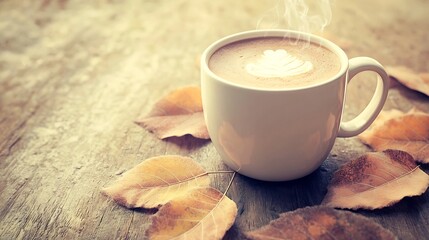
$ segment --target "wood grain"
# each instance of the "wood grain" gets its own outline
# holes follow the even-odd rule
[[[199,85],[199,68],[195,60],[210,43],[225,35],[245,30],[256,29],[257,21],[276,5],[275,1],[178,0],[142,1],[133,0],[117,1],[51,1],[23,1],[5,0],[0,2],[0,239],[142,239],[151,214],[138,211],[131,211],[117,205],[100,194],[100,189],[113,181],[124,171],[150,157],[166,154],[181,154],[197,159],[208,170],[220,170],[226,168],[210,142],[186,137],[162,141],[133,123],[137,117],[148,112],[156,101],[172,89],[189,85]],[[326,31],[352,42],[352,46],[347,50],[349,57],[362,56],[374,57],[386,65],[402,64],[418,71],[428,70],[429,42],[427,13],[429,2],[424,0],[363,1],[334,1],[332,22]],[[242,232],[260,227],[284,212],[307,206],[319,204],[326,192],[326,187],[332,174],[340,165],[369,150],[355,138],[338,139],[327,161],[311,175],[295,181],[270,184],[238,175],[228,194],[238,205],[239,215],[225,239],[239,239]],[[402,239],[421,239],[429,236],[429,192],[419,197],[405,199],[395,206],[375,211],[357,211],[380,223]],[[369,100],[374,84],[362,74],[352,81],[349,87],[344,118],[350,118],[361,111]],[[397,108],[406,112],[414,106],[429,113],[429,101],[425,96],[397,84],[391,89],[385,109]],[[230,175],[217,175],[213,177],[215,187],[224,190],[228,182]]]

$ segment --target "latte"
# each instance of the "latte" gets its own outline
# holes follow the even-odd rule
[[[261,37],[234,42],[220,48],[210,57],[208,65],[210,70],[220,77],[228,81],[241,85],[259,88],[278,89],[294,88],[312,85],[323,82],[333,77],[340,71],[341,65],[338,56],[326,48],[315,44],[288,38],[276,37]]]

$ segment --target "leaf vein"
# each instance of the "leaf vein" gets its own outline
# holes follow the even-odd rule
[[[167,187],[176,185],[181,184],[186,182],[191,181],[204,176],[207,175],[207,172],[205,172],[195,176],[189,177],[178,182],[173,183],[169,183],[163,180],[164,179],[159,179],[161,180],[166,184],[164,185],[160,184],[160,185],[145,187],[140,187],[143,189],[149,189],[159,187]],[[157,177],[154,175],[148,175],[151,177]]]
[[[418,166],[416,167],[410,171],[390,181],[377,186],[369,190],[365,190],[364,192],[367,192],[372,191],[383,186],[399,180],[402,178],[411,174],[418,169],[420,168]],[[350,196],[362,193],[363,192],[357,192],[359,193],[354,193],[347,195],[340,196],[339,198],[343,198],[350,197]],[[355,184],[357,184],[356,182]]]
[[[209,214],[219,207],[219,206],[223,200],[225,196],[225,193],[223,193],[222,197],[221,197],[213,208],[202,218],[200,222],[195,225],[186,232],[183,234],[187,234],[188,232],[192,231],[201,225],[201,228],[203,228],[203,221],[207,218]],[[227,190],[228,190],[231,185],[234,178],[236,174],[236,172],[234,172],[232,177],[228,185]],[[178,237],[174,238],[177,239],[177,238]],[[203,237],[202,239],[204,239]]]
[[[157,166],[162,168],[168,173],[174,177],[177,181],[180,181],[175,174],[171,172],[168,168],[159,163],[158,162]]]

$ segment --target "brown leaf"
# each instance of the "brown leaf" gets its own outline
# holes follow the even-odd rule
[[[109,196],[119,204],[129,208],[157,208],[171,200],[182,196],[189,193],[192,189],[209,186],[210,180],[205,170],[198,164],[190,158],[179,156],[160,156],[148,159],[144,161],[128,171],[112,185],[102,190],[105,195]]]
[[[197,138],[206,139],[210,139],[205,122],[203,112],[201,96],[201,91],[199,87],[185,87],[174,91],[169,94],[156,103],[149,115],[135,123],[154,133],[158,138],[162,139],[175,136],[182,136],[189,134]]]
[[[377,151],[382,151],[388,149],[396,149],[408,152],[416,159],[414,160],[424,163],[429,163],[429,114],[428,114],[412,109],[408,113],[404,113],[398,110],[382,111],[370,128],[358,136],[361,141],[370,146]]]
[[[394,78],[407,87],[425,94],[425,95],[429,96],[429,73],[418,73],[404,66],[389,66],[385,67],[386,71],[390,76]]]
[[[246,233],[247,239],[261,240],[270,239],[306,239],[310,240],[325,239],[396,239],[392,233],[370,219],[350,212],[337,210],[331,208],[317,206],[319,207],[308,207],[296,210],[292,212],[282,213],[279,218],[272,221],[267,225],[253,231]]]
[[[211,239],[222,239],[226,231],[231,227],[235,220],[237,213],[237,208],[235,203],[230,199],[214,188],[198,188],[184,196],[172,200],[162,207],[152,218],[152,223],[146,232],[146,236],[150,239]]]
[[[429,176],[418,167],[411,155],[405,152],[397,150],[387,150],[383,152],[368,153],[342,166],[338,171],[334,173],[333,178],[328,188],[328,192],[321,204],[331,207],[353,209],[357,209],[361,208],[368,209],[376,209],[390,206],[408,196],[416,196],[425,192],[429,185]]]

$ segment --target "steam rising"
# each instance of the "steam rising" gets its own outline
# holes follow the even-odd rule
[[[279,0],[274,8],[268,11],[262,19],[258,20],[257,29],[276,28],[281,28],[309,33],[322,32],[324,29],[331,21],[332,16],[330,0]]]

